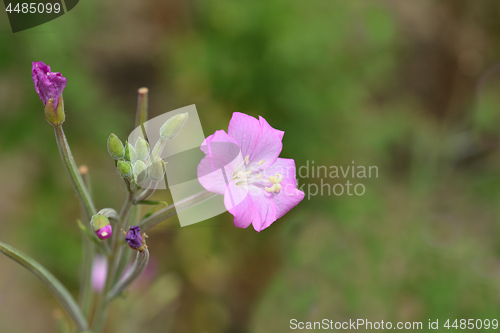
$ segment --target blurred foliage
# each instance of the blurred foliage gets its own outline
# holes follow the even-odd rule
[[[0,22],[0,176],[0,238],[41,261],[76,294],[81,245],[76,222],[81,213],[58,155],[51,127],[43,119],[41,103],[33,89],[30,74],[31,62],[41,60],[69,79],[64,95],[67,114],[65,130],[77,163],[89,165],[96,207],[120,207],[125,190],[106,151],[106,140],[111,131],[124,139],[133,127],[137,87],[150,87],[150,117],[195,103],[206,135],[227,127],[232,111],[264,116],[272,126],[285,131],[282,157],[295,159],[297,166],[378,166],[378,178],[348,180],[366,185],[364,196],[311,195],[310,190],[346,182],[343,178],[300,177],[307,199],[262,233],[234,228],[230,213],[181,229],[175,217],[152,230],[148,243],[158,267],[141,278],[123,301],[119,299],[111,314],[108,332],[288,332],[290,318],[302,321],[365,319],[373,321],[420,321],[468,318],[493,319],[500,311],[499,294],[500,260],[499,223],[500,179],[500,94],[500,6],[496,0],[472,1],[452,0],[359,2],[279,0],[267,1],[180,1],[81,1],[69,14],[36,28],[11,35],[6,19]],[[8,260],[0,256],[0,332],[53,332],[56,325],[51,312],[58,304],[36,279]],[[171,202],[167,192],[155,197]]]

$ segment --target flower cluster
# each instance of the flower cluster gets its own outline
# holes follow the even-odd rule
[[[132,181],[137,185],[141,187],[145,185],[147,180],[151,180],[155,184],[163,179],[165,170],[164,161],[159,157],[162,151],[166,141],[173,139],[178,133],[187,121],[188,117],[188,113],[183,113],[169,118],[160,129],[160,138],[151,153],[150,144],[140,136],[134,146],[127,141],[125,147],[121,141],[115,134],[111,134],[108,140],[108,151],[113,159],[117,160],[117,169],[119,173],[123,177]]]

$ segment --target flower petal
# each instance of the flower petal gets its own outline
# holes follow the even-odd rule
[[[256,231],[259,232],[268,227],[277,219],[277,211],[276,206],[272,199],[270,194],[260,189],[260,194],[251,196],[252,202],[253,202],[252,221],[253,226]]]
[[[259,117],[259,120],[242,113],[234,112],[228,127],[228,133],[237,140],[241,148],[243,157],[249,156],[249,161],[253,170],[262,170],[268,167],[274,163],[278,157],[282,149],[282,140],[284,132],[272,128],[264,118]]]
[[[58,105],[59,99],[67,83],[67,79],[60,74],[61,73],[51,72],[50,66],[46,65],[42,62],[32,62],[32,76],[34,83],[35,89],[38,94],[40,98],[44,103],[44,106],[52,97],[53,101],[54,109],[56,109]]]
[[[238,227],[243,228],[247,228],[253,221],[252,217],[253,213],[253,204],[252,199],[249,193],[247,188],[242,186],[237,186],[233,180],[227,187],[224,196],[224,203],[227,210],[234,216],[233,223]]]
[[[219,130],[212,135],[206,138],[200,148],[206,155],[200,162],[197,168],[197,174],[200,184],[207,190],[214,193],[224,195],[227,186],[232,179],[234,169],[240,165],[243,165],[243,159],[238,144],[235,139],[230,136],[223,130]]]
[[[277,213],[276,214],[276,218],[280,218],[304,199],[304,192],[297,189],[296,171],[295,162],[293,159],[288,159],[278,158],[272,166],[263,171],[264,177],[275,176],[276,174],[280,174],[284,177],[281,183],[281,188],[280,192],[276,194],[272,194],[272,198],[276,206]]]
[[[254,150],[255,146],[258,141],[260,130],[260,126],[259,121],[255,118],[251,116],[238,112],[234,112],[228,126],[228,134],[235,138],[239,144],[241,148],[243,156],[251,155],[252,151]]]

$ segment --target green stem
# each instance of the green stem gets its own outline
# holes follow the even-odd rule
[[[86,320],[78,305],[65,287],[45,268],[33,259],[29,257],[8,245],[0,242],[0,251],[29,270],[42,280],[47,287],[49,288],[66,310],[71,318],[77,326],[79,332],[87,331],[88,327]]]
[[[75,191],[79,199],[84,211],[85,216],[89,222],[93,214],[95,214],[96,210],[89,192],[77,167],[74,160],[68,143],[63,130],[62,125],[58,126],[54,126],[55,135],[61,158],[68,172]],[[90,296],[91,271],[92,263],[95,252],[95,247],[92,243],[85,241],[84,248],[84,265],[81,280],[81,284],[79,300],[80,300],[85,313],[87,314],[89,310],[91,294]]]
[[[90,282],[91,282],[92,266],[95,253],[95,246],[87,236],[83,234],[83,266],[80,284],[79,299],[79,303],[82,309],[85,316],[89,314],[90,310],[90,306],[92,302],[92,294]]]
[[[114,283],[116,283],[118,279],[122,276],[125,270],[130,259],[131,255],[133,251],[129,249],[125,248],[124,248],[118,264],[117,272],[116,273]],[[131,220],[130,225],[136,225],[137,220],[138,221],[140,209],[138,206],[134,205],[131,209],[129,220],[130,222]]]
[[[91,279],[93,259],[96,251],[96,245],[91,241],[95,241],[95,234],[92,240],[88,238],[88,234],[82,228],[83,234],[82,261],[82,265],[80,279],[80,286],[78,302],[85,316],[87,317],[90,311],[90,307],[92,303],[93,295],[94,295],[91,289]],[[90,177],[88,167],[82,164],[78,169],[80,175],[89,194],[90,199],[92,202],[92,191]],[[84,227],[78,219],[79,228]],[[87,215],[84,211],[83,215]]]
[[[107,301],[110,302],[114,298],[120,295],[126,288],[132,284],[134,280],[140,276],[145,269],[148,263],[149,257],[149,252],[146,248],[146,250],[137,253],[136,259],[133,265],[127,274],[119,281],[115,285],[112,289],[107,295]]]
[[[89,221],[96,212],[96,210],[89,194],[72,156],[71,151],[65,136],[61,125],[54,127],[56,139],[61,157],[66,168],[69,173],[73,186],[82,206]]]
[[[108,273],[106,279],[105,286],[99,298],[96,308],[93,332],[97,333],[101,332],[104,327],[105,322],[109,308],[109,302],[106,298],[106,296],[113,284],[118,267],[118,265],[121,255],[122,249],[120,248],[121,244],[119,240],[120,230],[113,230],[112,241],[111,241],[113,248],[111,254],[108,259]],[[127,222],[133,199],[135,192],[130,191],[120,213],[120,222],[115,225],[119,226],[123,229]]]
[[[203,191],[179,201],[175,204],[170,205],[160,210],[156,213],[143,220],[138,224],[142,232],[144,232],[149,229],[158,224],[182,211],[215,197],[217,194],[206,191]]]
[[[147,136],[147,135],[143,124],[147,121],[148,117],[148,89],[146,88],[140,88],[138,91],[138,103],[137,110],[136,114],[135,127],[141,127],[143,132],[144,137],[146,140]]]

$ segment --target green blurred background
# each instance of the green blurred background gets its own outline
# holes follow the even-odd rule
[[[97,208],[120,207],[126,191],[106,150],[106,139],[112,131],[125,140],[133,127],[138,87],[150,87],[150,117],[195,103],[206,135],[226,127],[233,111],[264,116],[273,127],[285,131],[282,157],[294,158],[298,167],[310,163],[328,166],[379,166],[378,178],[350,180],[366,185],[364,196],[312,195],[262,233],[234,227],[230,213],[182,229],[175,217],[151,230],[148,243],[153,261],[149,273],[136,283],[127,298],[114,303],[106,332],[290,332],[289,319],[300,321],[366,319],[372,321],[422,321],[426,330],[428,319],[500,319],[500,153],[500,3],[496,0],[388,0],[378,1],[230,0],[192,1],[83,0],[70,13],[41,26],[12,35],[6,14],[0,14],[0,238],[45,264],[76,296],[82,241],[76,223],[81,210],[59,157],[51,126],[44,120],[42,106],[31,81],[31,61],[43,61],[69,79],[64,95],[67,115],[64,127],[77,164],[88,165]],[[0,333],[55,332],[58,303],[40,281],[14,262],[0,256]],[[321,182],[333,185],[347,180],[311,177],[298,179],[305,189]],[[155,198],[170,201],[168,190]]]

